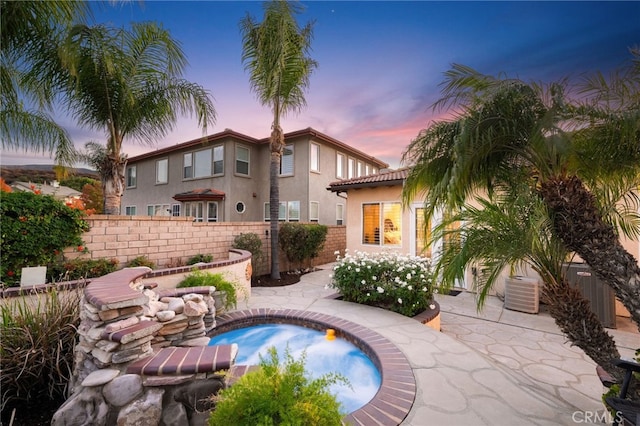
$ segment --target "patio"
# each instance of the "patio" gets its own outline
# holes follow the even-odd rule
[[[473,293],[462,293],[457,296],[438,296],[441,312],[442,332],[437,332],[409,318],[387,311],[328,298],[335,290],[325,288],[330,281],[332,264],[321,265],[320,271],[304,275],[299,283],[288,287],[254,288],[248,303],[240,302],[238,309],[270,308],[275,309],[294,309],[336,316],[370,328],[395,343],[408,359],[416,379],[417,391],[413,406],[402,424],[414,426],[433,424],[468,425],[544,425],[575,424],[594,414],[605,415],[600,399],[603,388],[595,373],[595,364],[577,348],[571,347],[545,311],[535,315],[506,310],[499,299],[491,297],[482,313],[477,314]],[[630,357],[640,342],[636,327],[627,319],[619,319],[618,329],[609,330],[618,344],[622,357]]]

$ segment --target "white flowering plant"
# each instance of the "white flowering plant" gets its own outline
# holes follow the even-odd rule
[[[410,256],[389,252],[373,253],[355,252],[354,256],[348,253],[343,257],[337,256],[337,262],[333,269],[333,274],[331,287],[337,289],[342,296],[343,300],[380,307],[408,316],[413,316],[427,309],[433,300],[433,277],[430,259],[414,256]]]

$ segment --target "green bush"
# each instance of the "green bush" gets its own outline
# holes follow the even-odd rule
[[[204,272],[200,270],[195,270],[184,278],[177,286],[177,288],[183,288],[205,286],[212,286],[216,288],[216,291],[222,291],[226,293],[225,309],[235,308],[237,305],[237,292],[234,284],[226,280],[221,273],[216,273]]]
[[[80,291],[67,291],[59,294],[53,290],[49,292],[28,298],[15,298],[7,299],[0,305],[2,346],[0,344],[0,362],[2,366],[2,373],[0,377],[0,386],[2,390],[1,409],[5,412],[5,405],[16,405],[20,401],[25,402],[30,409],[38,410],[48,400],[64,402],[66,388],[73,371],[73,353],[76,336],[76,330],[80,323],[79,312]]]
[[[354,256],[348,254],[343,258],[338,257],[338,262],[334,267],[332,283],[332,287],[338,289],[344,300],[384,308],[411,317],[427,309],[433,301],[433,279],[430,260],[422,257],[408,256],[386,252],[373,254],[360,252],[356,252]]]
[[[326,225],[312,224],[284,223],[279,230],[279,243],[289,262],[300,265],[304,262],[309,262],[320,254],[324,246],[328,229]]]
[[[30,266],[44,266],[55,262],[65,248],[70,247],[77,247],[77,251],[85,251],[81,237],[83,232],[89,229],[88,223],[83,219],[84,213],[78,210],[70,208],[52,197],[40,195],[28,192],[0,192],[0,245],[2,249],[0,255],[0,279],[6,284],[19,286],[21,269]]]
[[[253,272],[257,271],[264,259],[264,254],[262,250],[262,242],[259,235],[255,233],[241,233],[235,237],[232,246],[234,248],[244,250],[251,252],[252,256],[251,262]]]
[[[107,274],[116,271],[118,267],[118,263],[117,259],[73,259],[75,260],[62,261],[53,263],[47,266],[47,274],[50,281],[55,282],[75,280],[99,277]]]
[[[126,266],[129,267],[137,267],[144,266],[148,267],[152,269],[155,269],[155,263],[147,258],[146,256],[139,256],[129,261]]]
[[[304,368],[305,356],[299,361],[295,361],[287,350],[285,361],[281,366],[276,349],[272,347],[269,351],[269,357],[265,359],[261,357],[260,369],[246,374],[229,388],[223,390],[217,395],[212,397],[217,406],[209,418],[209,426],[229,424],[239,426],[270,425],[310,425],[337,426],[342,425],[342,414],[340,410],[340,404],[328,390],[329,386],[339,381],[347,382],[342,376],[331,374],[312,380],[308,379]]]
[[[213,255],[197,254],[187,260],[186,265],[193,265],[197,263],[209,263],[213,261]]]

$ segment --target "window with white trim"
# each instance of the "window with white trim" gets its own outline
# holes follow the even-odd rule
[[[194,217],[194,222],[203,222],[204,218],[204,209],[203,202],[185,202],[184,205],[184,216],[189,217]]]
[[[300,202],[298,201],[289,201],[288,203],[287,216],[287,220],[289,221],[293,221],[298,222],[300,219]]]
[[[164,184],[168,183],[168,158],[164,158],[156,161],[156,184]]]
[[[401,203],[366,203],[362,205],[362,244],[388,246],[400,246],[402,242],[401,237],[402,214]]]
[[[287,206],[287,202],[279,202],[279,221],[286,221]],[[270,203],[265,203],[264,208],[264,220],[266,221],[270,221]]]
[[[207,221],[210,222],[218,222],[218,202],[208,202],[207,205]]]
[[[368,176],[370,173],[370,166],[371,165],[367,164],[365,166],[365,176]]]
[[[180,216],[181,206],[180,204],[173,204],[172,207],[172,216],[177,217],[179,217]]]
[[[224,174],[224,145],[218,145],[213,148],[213,175],[220,175]]]
[[[150,216],[169,216],[169,215],[171,211],[169,208],[169,204],[158,204],[156,205],[147,205],[147,215]]]
[[[312,143],[310,145],[310,170],[316,172],[320,172],[320,147],[318,144]]]
[[[192,162],[193,154],[191,153],[185,153],[183,157],[183,179],[189,179],[193,177],[193,171]]]
[[[137,207],[135,206],[125,206],[125,215],[130,216],[135,216],[136,214]]]
[[[126,170],[126,187],[128,188],[132,188],[136,187],[137,183],[137,168],[134,164],[133,166],[128,166]]]
[[[290,176],[294,174],[294,144],[288,144],[284,146],[281,159],[280,170],[280,176]]]
[[[310,201],[309,210],[309,221],[312,222],[318,222],[319,220],[319,205],[320,203],[316,201]]]
[[[363,163],[360,161],[358,161],[357,164],[357,177],[359,177],[363,176]]]
[[[348,167],[347,174],[347,178],[350,179],[354,177],[355,169],[355,161],[353,158],[349,158],[348,161]]]
[[[237,174],[244,175],[248,176],[250,168],[250,152],[248,148],[241,146],[236,146],[236,162],[235,173]]]
[[[203,150],[194,152],[193,171],[194,171],[193,176],[195,178],[206,177],[211,176],[212,172],[212,149],[207,149]]]
[[[336,157],[336,178],[341,179],[345,178],[344,169],[344,162],[345,158],[343,154],[337,152]]]
[[[336,206],[336,224],[339,225],[343,225],[344,223],[344,204],[338,203]]]

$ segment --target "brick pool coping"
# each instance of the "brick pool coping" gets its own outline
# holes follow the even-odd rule
[[[405,355],[389,340],[371,329],[343,319],[329,315],[315,312],[289,309],[267,309],[263,308],[229,312],[215,318],[218,324],[208,335],[209,337],[232,330],[258,324],[269,323],[284,323],[304,326],[322,331],[331,328],[336,330],[336,335],[345,339],[359,347],[372,361],[381,373],[381,385],[375,396],[364,406],[344,417],[345,422],[355,425],[399,425],[408,414],[414,402],[416,393],[416,384],[412,369]]]

